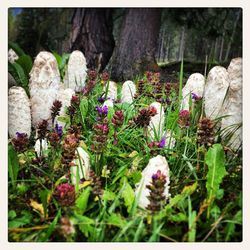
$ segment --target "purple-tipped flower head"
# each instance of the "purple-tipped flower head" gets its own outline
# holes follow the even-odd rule
[[[181,110],[179,114],[179,118],[178,123],[181,128],[188,127],[190,126],[190,112],[187,110]]]
[[[88,76],[90,80],[96,80],[97,76],[97,72],[94,70],[89,70],[88,72]]]
[[[203,98],[199,96],[195,93],[191,93],[192,97],[192,98],[194,101],[198,101],[202,99]]]
[[[151,185],[146,185],[146,188],[148,188],[150,192],[149,196],[147,196],[150,202],[148,206],[147,207],[148,210],[151,210],[152,213],[154,213],[161,210],[164,205],[166,201],[166,197],[164,193],[165,186],[166,182],[166,176],[159,170],[154,174],[152,176],[152,180]]]
[[[60,136],[58,137],[62,137],[63,131],[63,130],[62,126],[58,125],[58,123],[56,123],[55,128],[55,132]]]
[[[98,102],[100,103],[104,103],[105,102],[105,98],[101,96],[102,97],[98,97]]]
[[[157,180],[163,177],[165,178],[166,176],[162,174],[160,170],[157,170],[157,173],[153,174],[152,177],[153,180]]]
[[[159,148],[164,148],[166,144],[166,137],[164,137],[160,140],[159,144]]]
[[[97,106],[96,105],[96,109],[99,115],[102,116],[106,116],[108,113],[108,108],[105,104],[103,107]]]
[[[20,152],[24,152],[27,149],[29,141],[28,137],[26,133],[22,133],[16,132],[16,138],[13,138],[12,141],[14,147],[16,151],[22,153]]]
[[[73,185],[66,183],[62,183],[64,184],[60,184],[56,187],[55,194],[56,199],[60,202],[61,205],[66,206],[70,206],[74,204],[75,200],[75,189]]]

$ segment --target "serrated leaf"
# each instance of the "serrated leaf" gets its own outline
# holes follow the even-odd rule
[[[102,198],[104,201],[110,201],[114,200],[116,196],[115,193],[112,192],[107,190],[104,190],[104,192]]]
[[[208,168],[206,187],[207,189],[207,197],[210,204],[208,208],[208,217],[209,215],[210,209],[214,199],[215,199],[219,189],[222,180],[227,173],[225,167],[225,157],[223,148],[221,144],[214,144],[208,151],[205,156],[205,163],[207,164]]]
[[[169,221],[174,222],[186,222],[188,219],[186,215],[187,214],[185,214],[181,212],[180,213],[174,214],[170,214],[168,218]]]
[[[95,224],[94,220],[89,218],[90,217],[83,216],[76,214],[77,223],[76,223],[79,227],[80,231],[84,234],[85,237],[87,237],[90,235],[88,234],[93,234],[95,230],[94,225]]]
[[[125,219],[120,216],[122,215],[118,214],[112,213],[110,217],[108,218],[107,223],[108,223],[115,226],[122,228],[126,226],[126,224],[127,224]]]
[[[141,171],[139,171],[135,170],[137,171],[133,171],[130,175],[132,179],[134,184],[139,183],[142,177]]]
[[[187,198],[187,196],[189,196],[196,190],[198,185],[196,181],[194,184],[187,186],[184,187],[181,193],[177,195],[172,198],[170,198],[170,202],[169,203],[166,207],[167,210],[171,209],[171,207],[173,207]]]
[[[125,182],[125,185],[123,191],[121,195],[124,200],[125,204],[126,208],[127,206],[127,211],[129,212],[132,206],[133,202],[135,198],[135,194],[132,188],[129,183],[128,183],[126,178],[124,178],[121,180]]]
[[[17,228],[25,225],[30,223],[32,218],[32,215],[27,211],[22,211],[22,215],[24,216],[17,218],[16,218],[8,223],[8,227],[11,228]]]
[[[77,199],[76,202],[76,207],[78,208],[78,212],[82,215],[83,215],[87,207],[88,203],[89,195],[90,195],[91,187],[87,187],[87,188],[83,190],[83,191]]]

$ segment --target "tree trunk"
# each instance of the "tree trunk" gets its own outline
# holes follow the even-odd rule
[[[236,18],[234,24],[232,33],[228,44],[225,57],[224,61],[227,61],[228,59],[231,48],[232,43],[234,39],[235,34],[238,22],[241,14],[241,10],[239,10],[236,16]]]
[[[181,61],[182,60],[184,56],[184,52],[185,44],[184,45],[185,41],[185,26],[183,25],[182,27],[180,39],[180,42],[178,54],[178,61]]]
[[[145,9],[131,8],[126,10],[125,16],[123,21],[122,28],[117,46],[114,51],[110,62],[107,68],[110,70],[112,79],[117,80],[124,80],[131,79],[137,75],[142,74],[148,70],[159,71],[159,67],[156,63],[155,56],[156,46],[160,28],[161,16],[161,9]]]
[[[112,33],[113,26],[112,13],[112,9],[99,9],[89,8],[83,9],[79,8],[75,10],[72,20],[72,29],[70,37],[70,51],[79,50],[83,52],[86,58],[87,62],[88,68],[97,69],[99,68],[100,70],[104,69],[108,62],[111,56],[115,45],[114,40]]]

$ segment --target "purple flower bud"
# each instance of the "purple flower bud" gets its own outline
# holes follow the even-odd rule
[[[58,123],[56,123],[55,128],[56,133],[60,136],[58,137],[62,137],[63,131],[63,130],[62,126],[58,125]]]
[[[96,109],[99,115],[102,116],[102,115],[106,116],[108,113],[108,108],[105,104],[103,107],[97,106],[96,105]]]
[[[160,170],[157,170],[157,173],[152,175],[152,179],[154,179],[155,180],[160,178],[162,174]]]
[[[191,93],[193,101],[194,100],[198,100],[199,98],[199,96],[197,94],[193,93]]]
[[[166,143],[166,138],[164,137],[160,140],[159,144],[159,148],[164,148]]]
[[[21,138],[25,137],[25,135],[27,134],[23,133],[16,132],[16,136],[17,138]]]
[[[105,102],[105,98],[103,97],[99,97],[98,100],[98,102],[103,103]]]
[[[102,111],[104,115],[107,115],[108,113],[108,108],[105,104],[102,108]]]

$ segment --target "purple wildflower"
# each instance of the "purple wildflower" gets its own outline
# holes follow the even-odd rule
[[[16,132],[16,138],[13,138],[12,141],[14,147],[16,151],[21,153],[25,151],[27,149],[29,141],[28,137],[26,133],[22,133]]]
[[[60,136],[58,137],[62,137],[63,131],[63,130],[62,126],[58,125],[58,123],[56,123],[55,128],[55,132]]]
[[[100,103],[104,103],[105,102],[105,98],[101,96],[102,97],[98,97],[98,102]]]
[[[157,180],[158,179],[162,176],[166,177],[160,172],[162,171],[158,170],[157,169],[157,173],[153,174],[152,177],[153,180]]]
[[[103,107],[97,106],[96,105],[96,109],[99,115],[102,116],[106,116],[108,113],[108,108],[105,104]]]
[[[160,140],[159,144],[159,148],[164,148],[166,143],[166,138],[164,137]]]
[[[16,132],[16,136],[18,139],[21,138],[25,137],[26,135],[27,134],[23,133]]]
[[[191,92],[192,98],[195,102],[201,100],[202,98],[203,97],[196,95],[198,94],[192,93]]]

